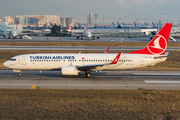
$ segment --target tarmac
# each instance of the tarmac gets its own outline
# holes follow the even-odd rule
[[[93,40],[91,39],[84,38],[83,40],[81,39],[76,39],[76,37],[46,37],[42,36],[40,37],[36,37],[32,36],[32,39],[18,39],[20,38],[14,39],[9,39],[6,37],[0,36],[0,42],[14,42],[12,41],[19,42],[23,42],[21,41],[26,42],[148,42],[150,41],[150,37],[134,38],[112,38],[114,37],[110,38],[102,38]],[[110,40],[113,39],[113,41]],[[63,40],[60,40],[61,39]]]
[[[77,76],[62,76],[60,71],[42,71],[41,73],[38,71],[23,71],[23,76],[21,77],[18,76],[18,73],[16,73],[11,70],[0,70],[0,88],[3,89],[31,89],[32,85],[36,85],[36,89],[135,89],[156,90],[180,90],[180,72],[178,71],[111,71],[95,72],[91,72],[92,76],[91,78],[86,78],[84,73],[81,73]]]
[[[98,46],[92,47],[94,46],[0,46],[0,50],[95,50],[95,51],[99,50],[103,50],[103,51],[107,49],[107,47]],[[123,51],[121,50],[131,51],[131,50],[133,51],[142,49],[145,47],[109,47],[111,48],[108,50],[112,51]],[[167,51],[180,51],[180,47],[167,47]]]

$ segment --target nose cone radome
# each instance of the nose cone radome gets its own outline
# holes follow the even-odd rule
[[[7,61],[3,63],[3,66],[7,67],[8,65]]]

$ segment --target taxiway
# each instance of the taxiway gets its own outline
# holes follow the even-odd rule
[[[101,73],[92,72],[92,77],[90,78],[86,78],[83,72],[79,74],[81,75],[77,76],[62,76],[60,72],[61,71],[42,71],[42,73],[41,73],[37,71],[23,71],[23,76],[21,77],[18,76],[18,73],[15,73],[11,70],[0,70],[0,88],[3,89],[30,89],[32,85],[37,85],[37,89],[140,89],[161,90],[180,90],[180,72],[178,71],[105,71]]]
[[[32,37],[32,39],[10,39],[2,37],[0,37],[0,42],[14,42],[12,41],[17,42],[148,42],[150,41],[150,38],[149,37],[135,38],[111,38],[114,40],[112,41],[111,40],[110,38],[102,38],[94,40],[90,39],[89,40],[87,39],[82,39],[84,40],[78,39],[77,39],[74,37],[46,37],[42,36],[44,37]],[[63,40],[60,40],[61,39]]]
[[[90,46],[0,46],[0,50],[106,50],[107,48],[108,47],[94,46],[96,47]],[[110,50],[111,51],[115,50],[120,51],[124,50],[129,51],[133,50],[132,51],[143,49],[145,47],[110,47],[109,51]],[[179,51],[180,49],[180,47],[167,47],[167,51]]]

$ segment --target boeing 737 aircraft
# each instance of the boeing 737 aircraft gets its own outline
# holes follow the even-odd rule
[[[107,71],[112,70],[110,71],[124,70],[137,68],[156,65],[158,63],[165,61],[167,58],[168,53],[165,52],[167,47],[168,41],[170,34],[172,26],[172,24],[167,22],[161,30],[145,48],[137,51],[131,52],[127,54],[119,52],[120,53],[114,54],[104,54],[96,53],[98,54],[93,53],[89,54],[78,54],[70,53],[72,54],[64,53],[65,54],[57,53],[48,53],[30,54],[26,54],[20,55],[13,57],[9,60],[3,63],[4,66],[16,72],[21,72],[19,73],[20,77],[22,75],[21,71],[26,70],[26,71],[30,70],[45,71],[53,70],[60,71],[62,75],[77,75],[81,72],[85,72],[87,78],[91,77],[91,71]]]

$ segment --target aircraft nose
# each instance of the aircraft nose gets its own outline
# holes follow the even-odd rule
[[[7,67],[8,66],[8,62],[7,61],[3,63],[3,66]]]

